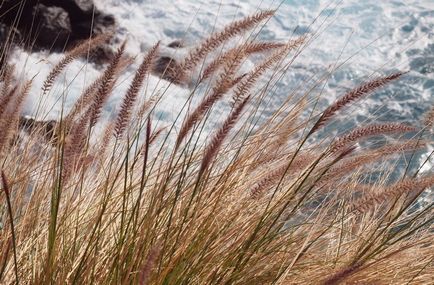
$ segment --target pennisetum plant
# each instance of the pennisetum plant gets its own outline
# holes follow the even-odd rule
[[[172,125],[159,125],[154,111],[165,96],[172,96],[170,88],[156,89],[141,102],[140,95],[159,55],[160,43],[156,43],[142,58],[113,120],[102,120],[102,113],[123,71],[133,60],[126,55],[126,42],[122,43],[105,69],[79,96],[75,104],[55,123],[56,140],[43,140],[38,130],[23,131],[18,124],[20,112],[33,81],[29,81],[22,86],[14,83],[14,68],[10,65],[3,66],[0,76],[0,162],[2,173],[0,200],[0,283],[11,284],[417,284],[430,284],[433,279],[433,202],[421,203],[421,198],[434,183],[433,173],[412,173],[396,180],[394,161],[416,151],[424,151],[432,141],[428,131],[432,126],[432,110],[427,116],[422,128],[406,123],[373,123],[346,130],[338,137],[319,131],[334,120],[339,112],[364,97],[406,75],[402,71],[369,80],[351,89],[316,117],[306,117],[316,103],[306,94],[269,111],[269,118],[255,120],[260,105],[281,76],[311,40],[308,34],[284,43],[250,40],[225,47],[218,56],[213,52],[236,36],[244,35],[271,17],[275,11],[264,11],[232,23],[208,37],[191,50],[170,72],[176,72],[172,83],[184,82],[198,73],[200,77]],[[68,52],[51,71],[43,83],[42,97],[56,90],[57,79],[73,61],[108,39],[112,35],[104,35],[85,42]],[[262,58],[248,71],[242,63],[253,54]],[[226,107],[219,114],[221,123],[214,123],[216,109],[221,102]],[[380,146],[369,142],[380,137],[387,137]],[[419,133],[419,139],[407,137]],[[203,72],[196,71],[203,64]]]

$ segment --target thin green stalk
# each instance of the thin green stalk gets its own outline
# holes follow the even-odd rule
[[[17,259],[16,240],[15,229],[14,224],[14,220],[11,203],[10,196],[10,191],[7,179],[5,174],[4,171],[1,171],[2,182],[3,186],[3,190],[5,194],[6,198],[7,206],[9,217],[11,229],[12,239],[13,250],[14,266],[14,270],[16,282],[17,285],[19,284],[18,265]]]

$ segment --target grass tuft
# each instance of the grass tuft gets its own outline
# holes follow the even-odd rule
[[[44,122],[20,117],[21,108],[35,78],[22,85],[14,85],[13,66],[5,64],[0,73],[0,154],[2,194],[0,198],[0,284],[180,284],[430,284],[434,278],[433,203],[425,198],[434,182],[432,169],[421,174],[421,167],[410,167],[411,159],[432,144],[432,110],[419,122],[384,122],[374,117],[373,123],[351,129],[340,126],[341,136],[335,137],[332,123],[341,110],[403,76],[401,72],[372,80],[350,90],[315,119],[317,95],[310,87],[325,84],[328,76],[318,76],[300,84],[307,87],[306,93],[288,90],[288,98],[280,105],[270,104],[276,86],[311,40],[306,35],[284,43],[255,41],[256,35],[245,34],[273,15],[275,11],[264,11],[233,23],[210,36],[191,50],[176,68],[178,79],[201,74],[171,125],[161,125],[156,110],[166,97],[175,96],[168,87],[174,82],[158,82],[156,88],[150,88],[149,73],[159,53],[159,42],[143,58],[113,119],[103,120],[103,110],[121,79],[122,73],[134,60],[126,55],[126,42],[122,43],[105,69],[80,95],[71,110],[64,109],[57,121]],[[67,71],[66,66],[110,36],[103,36],[80,45],[71,51],[52,69],[41,90],[41,99],[50,92],[55,92],[56,78]],[[222,49],[220,56],[212,53],[234,36],[249,35],[250,41]],[[196,69],[206,57],[209,61],[202,73]],[[249,69],[242,64],[248,57],[256,65]],[[326,125],[332,131],[317,132]],[[53,136],[44,136],[43,130],[49,130]],[[259,60],[249,56],[260,53]],[[71,91],[66,87],[60,96]],[[147,97],[141,102],[141,92]]]

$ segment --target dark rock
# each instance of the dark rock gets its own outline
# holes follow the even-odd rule
[[[36,42],[35,43],[42,46],[48,43],[52,43],[56,47],[58,42],[60,46],[63,45],[67,42],[70,35],[72,31],[71,26],[69,15],[65,10],[59,7],[54,6],[48,7],[42,4],[34,6],[34,17],[36,22],[39,23],[39,34],[36,38]]]
[[[36,50],[44,49],[52,51],[62,51],[76,45],[77,42],[87,39],[91,35],[96,35],[114,30],[116,26],[115,16],[106,14],[96,8],[92,0],[3,0],[0,6],[0,22],[7,27],[16,27],[25,40],[24,47],[29,49]],[[0,35],[0,39],[5,37]]]
[[[110,46],[106,45],[104,45],[96,48],[90,52],[89,57],[89,61],[99,65],[103,64],[107,62],[111,59],[113,58],[115,52],[114,51]]]
[[[174,41],[169,44],[168,43],[168,47],[177,49],[178,48],[183,48],[184,46],[183,42],[179,40],[176,40]]]
[[[176,84],[180,84],[180,83],[178,79],[179,66],[175,59],[166,56],[162,56],[157,59],[154,65],[153,69],[153,73],[158,76],[164,79],[172,82]]]
[[[2,51],[3,49],[3,44],[7,42],[8,35],[9,31],[9,27],[8,26],[4,24],[0,24],[0,42],[2,45]]]
[[[22,42],[23,38],[20,32],[17,28],[12,28],[4,24],[0,23],[0,67],[2,67],[4,62],[7,62],[7,60],[11,46],[14,44],[18,44]]]
[[[56,138],[55,130],[57,126],[57,122],[53,120],[47,121],[37,121],[32,118],[22,116],[19,120],[19,128],[29,134],[35,132],[40,132],[41,135],[47,140],[51,140]]]

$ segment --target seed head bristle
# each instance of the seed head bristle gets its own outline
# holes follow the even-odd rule
[[[0,95],[0,101],[1,101],[3,97],[7,96],[8,93],[12,82],[15,66],[7,64],[3,69],[3,73],[1,75],[1,82],[3,83]]]
[[[8,93],[0,98],[0,117],[1,117],[8,107],[10,102],[12,101],[16,94],[18,90],[18,86],[16,84]]]
[[[62,60],[59,61],[51,70],[49,74],[45,80],[42,89],[44,95],[50,90],[53,85],[55,80],[66,67],[68,65],[75,59],[81,56],[94,49],[112,37],[112,33],[103,34],[99,35],[92,39],[85,41],[78,45],[68,52],[65,55]]]
[[[64,120],[68,126],[81,112],[86,110],[91,104],[95,94],[99,87],[100,87],[104,77],[104,73],[96,79],[88,86],[86,88],[81,94],[72,107],[68,114]],[[129,57],[125,58],[122,58],[117,68],[115,73],[117,74],[119,73],[133,62],[133,59]]]
[[[288,163],[290,162],[286,162],[272,170],[264,177],[259,180],[250,191],[250,194],[252,198],[256,199],[261,197],[266,189],[272,185],[277,181],[282,178],[287,174],[292,174],[301,172],[310,162],[315,160],[311,154],[305,153],[307,154],[301,154],[292,161],[290,166]]]
[[[384,86],[392,81],[397,79],[402,76],[406,72],[398,72],[388,76],[375,79],[365,83],[354,89],[346,93],[343,97],[339,99],[325,110],[310,132],[310,134],[314,133],[321,127],[325,125],[337,112],[355,101],[360,99],[368,95],[379,88]]]
[[[230,61],[228,61],[224,68],[224,71],[212,89],[210,94],[204,98],[196,109],[192,113],[188,115],[186,119],[183,123],[179,132],[176,143],[176,149],[186,136],[196,122],[198,122],[207,111],[219,100],[223,97],[223,95],[237,83],[237,78],[233,79],[238,69],[241,62],[244,57],[244,53],[235,53]]]
[[[10,109],[7,115],[4,114],[2,119],[4,120],[0,125],[0,150],[4,150],[5,147],[9,146],[9,141],[12,134],[14,133],[19,121],[20,113],[23,106],[25,100],[31,89],[32,83],[33,85],[33,80],[28,80],[21,89],[16,97],[14,102],[10,102]]]
[[[392,155],[394,155],[405,152],[411,152],[425,148],[428,142],[418,140],[416,141],[410,141],[403,143],[388,144],[380,148],[367,151],[359,155],[356,155],[344,160],[330,168],[325,175],[322,176],[319,184],[323,185],[340,179],[345,176],[350,175],[356,170],[360,168],[368,165]]]
[[[224,62],[228,60],[231,56],[233,52],[239,50],[244,52],[246,57],[252,54],[257,53],[261,53],[269,51],[275,49],[281,48],[286,45],[282,43],[262,42],[254,42],[252,43],[248,43],[239,47],[234,48],[227,51],[222,54],[212,61],[204,70],[202,74],[201,80],[204,80],[208,78],[218,69],[222,66]]]
[[[249,91],[254,85],[261,75],[270,68],[276,63],[278,62],[293,49],[299,46],[305,41],[305,37],[302,37],[294,41],[291,41],[282,48],[278,49],[276,52],[266,59],[245,76],[241,82],[236,89],[233,96],[233,105],[234,105],[250,92]]]
[[[130,119],[133,106],[136,100],[138,94],[142,86],[146,76],[151,67],[152,63],[156,56],[159,46],[159,42],[153,46],[144,59],[142,63],[138,69],[128,90],[123,101],[115,124],[114,133],[116,138],[120,138],[123,134]]]
[[[107,99],[110,95],[116,81],[117,77],[118,66],[121,61],[123,55],[125,50],[126,43],[125,40],[114,56],[110,64],[105,71],[99,87],[95,94],[93,102],[89,110],[90,114],[89,119],[90,117],[90,126],[93,127],[96,123],[99,118],[102,111],[103,106]]]
[[[434,107],[430,109],[425,115],[424,125],[429,129],[433,127],[434,125]]]
[[[267,10],[234,22],[226,27],[223,31],[213,34],[195,49],[191,51],[184,61],[180,65],[180,77],[182,77],[196,66],[207,54],[215,49],[231,38],[241,33],[254,27],[264,20],[273,16],[276,10]]]
[[[360,127],[353,130],[348,134],[338,138],[335,142],[333,142],[330,148],[331,152],[335,153],[341,149],[351,144],[355,143],[360,139],[372,136],[389,134],[392,133],[402,133],[415,131],[417,129],[414,127],[398,123],[387,123],[385,124],[375,124],[364,127]]]
[[[245,107],[250,97],[246,97],[243,101],[234,108],[223,124],[213,137],[208,145],[205,150],[204,155],[200,169],[200,172],[204,171],[208,166],[219,150],[224,141],[231,130],[234,126],[238,119],[242,111]]]
[[[392,201],[397,198],[404,194],[419,193],[428,188],[434,185],[434,176],[428,176],[420,178],[410,178],[397,183],[386,188],[381,193],[369,195],[366,197],[361,199],[352,205],[352,209],[359,213],[363,213],[387,201]]]
[[[161,246],[158,244],[151,247],[151,248],[146,258],[145,263],[140,272],[140,276],[139,283],[141,285],[145,285],[149,284],[150,277],[154,266],[160,254],[161,250]]]

